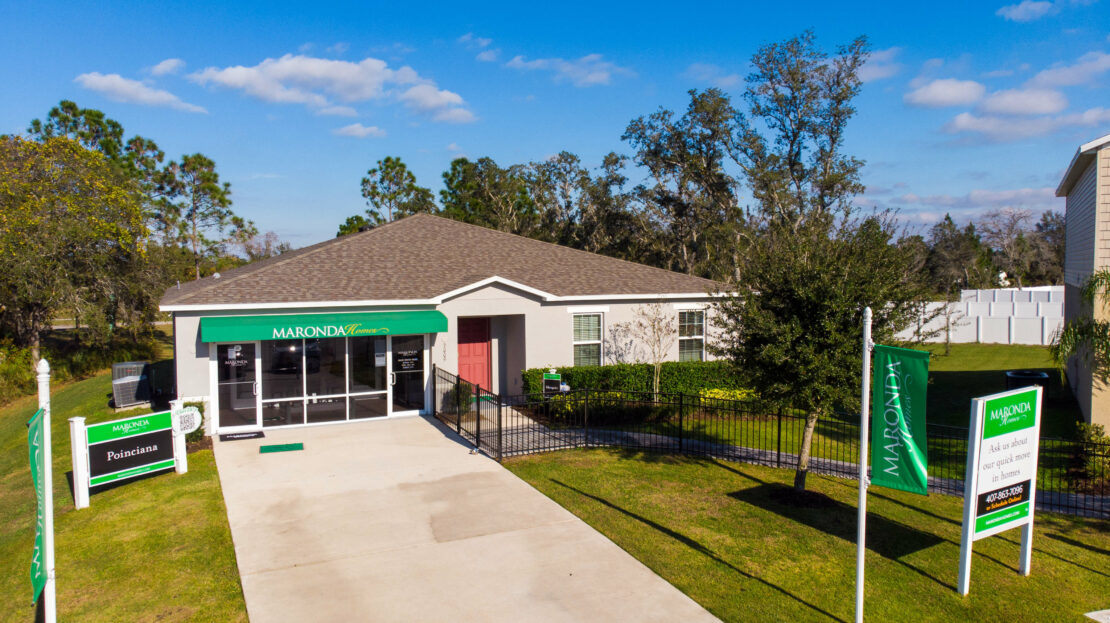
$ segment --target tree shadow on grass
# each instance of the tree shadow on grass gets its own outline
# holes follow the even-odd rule
[[[638,521],[664,535],[679,542],[702,555],[718,563],[726,566],[742,576],[762,584],[807,607],[815,612],[835,621],[844,621],[844,620],[780,587],[741,569],[723,559],[711,550],[695,540],[669,528],[617,505],[603,498],[585,492],[573,486],[551,478],[553,483],[572,491],[581,496],[588,498]]]

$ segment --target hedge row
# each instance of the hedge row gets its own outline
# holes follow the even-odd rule
[[[653,367],[651,364],[618,364],[599,366],[568,366],[555,369],[562,377],[562,381],[573,390],[588,389],[623,391],[652,391],[653,377]],[[660,375],[660,392],[667,393],[699,394],[711,389],[732,390],[743,390],[728,362],[722,361],[693,362],[663,362]],[[523,387],[526,394],[542,393],[542,375],[550,369],[533,368],[523,371]]]

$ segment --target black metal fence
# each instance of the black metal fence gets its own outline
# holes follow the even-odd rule
[[[773,408],[756,400],[725,400],[692,395],[618,391],[579,390],[551,395],[499,396],[438,368],[434,370],[434,415],[486,454],[498,460],[511,456],[573,448],[606,447],[688,454],[793,469],[797,467],[806,416],[797,410]],[[1041,438],[1036,501],[1038,509],[1110,519],[1110,445],[1055,438]],[[859,477],[859,415],[841,414],[820,419],[812,436],[810,471],[852,479]],[[962,496],[968,444],[968,428],[928,424],[929,491]]]

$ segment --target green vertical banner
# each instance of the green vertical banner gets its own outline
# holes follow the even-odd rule
[[[928,352],[876,345],[874,351],[871,452],[871,484],[922,494],[927,494],[927,457],[926,400],[929,356]]]
[[[45,498],[47,491],[47,484],[43,480],[44,461],[43,432],[43,422],[44,410],[40,408],[32,417],[28,423],[28,437],[30,469],[37,502],[35,538],[30,570],[30,577],[33,591],[32,598],[32,603],[36,602],[47,582],[47,572],[45,562],[45,554],[43,541],[45,529]]]

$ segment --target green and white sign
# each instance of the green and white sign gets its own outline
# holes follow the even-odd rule
[[[175,467],[172,416],[170,412],[162,412],[91,425],[86,428],[89,464],[89,486],[93,487],[135,477],[152,472]]]
[[[395,312],[335,313],[307,314],[279,314],[248,316],[217,316],[200,318],[201,342],[232,342],[287,339],[303,339],[435,333],[447,331],[447,319],[443,313],[435,310],[416,310]]]
[[[47,582],[47,572],[44,547],[45,521],[45,512],[47,485],[44,481],[45,461],[43,432],[44,410],[40,408],[32,417],[28,423],[28,438],[30,469],[37,502],[35,537],[30,570],[30,576],[32,587],[32,603],[36,602]]]
[[[871,484],[892,488],[925,495],[928,487],[927,460],[926,399],[928,376],[929,353],[875,344],[873,352],[874,367],[871,442]]]
[[[959,590],[963,595],[968,592],[972,542],[1017,527],[1023,527],[1021,569],[1023,575],[1028,575],[1032,548],[1032,528],[1034,515],[1039,448],[1039,431],[1041,419],[1042,387],[1034,386],[973,399],[964,495],[964,518],[959,581]]]

